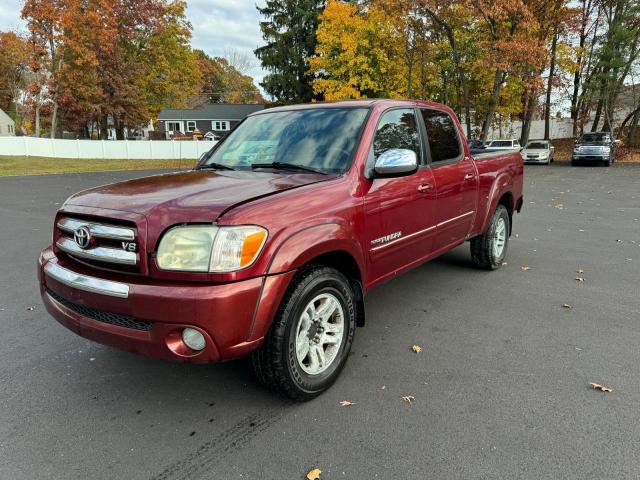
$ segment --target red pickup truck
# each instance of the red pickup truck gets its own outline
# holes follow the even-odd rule
[[[459,123],[451,109],[435,103],[418,101],[368,100],[271,108],[250,116],[202,158],[194,170],[158,175],[90,189],[69,197],[55,217],[52,243],[39,258],[39,277],[42,299],[49,313],[69,329],[86,338],[132,352],[170,360],[199,363],[227,360],[251,353],[259,381],[292,398],[302,400],[316,396],[332,384],[348,358],[356,327],[365,325],[364,295],[376,285],[470,240],[472,263],[484,269],[499,269],[505,258],[514,213],[522,208],[523,164],[519,151],[471,156]]]

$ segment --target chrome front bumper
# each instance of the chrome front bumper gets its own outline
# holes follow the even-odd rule
[[[129,285],[123,283],[100,279],[76,273],[64,268],[53,262],[48,262],[44,267],[45,274],[58,281],[70,287],[89,292],[121,298],[128,298],[129,294]]]

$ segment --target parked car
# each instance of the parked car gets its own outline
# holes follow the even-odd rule
[[[467,141],[468,145],[468,146],[471,151],[483,150],[487,149],[486,148],[485,144],[480,140],[476,139],[471,140],[471,139]]]
[[[615,142],[610,132],[597,132],[595,133],[586,133],[581,136],[574,146],[571,162],[572,167],[583,162],[591,163],[603,163],[607,166],[611,166],[615,160]]]
[[[523,160],[526,163],[549,164],[554,161],[554,156],[555,148],[549,140],[530,140],[521,152]]]
[[[365,326],[364,297],[372,288],[469,240],[472,264],[484,269],[499,269],[505,260],[514,215],[523,205],[523,166],[519,152],[491,152],[472,158],[454,112],[444,105],[420,101],[370,100],[273,108],[250,115],[191,170],[142,178],[86,190],[71,196],[55,214],[53,245],[44,249],[38,262],[41,297],[49,313],[62,324],[83,337],[132,352],[169,360],[198,363],[227,360],[251,353],[258,380],[293,399],[306,400],[329,388],[347,361],[357,326]]]
[[[519,150],[521,148],[519,140],[515,139],[501,139],[499,140],[494,140],[490,141],[486,148],[490,150],[511,150],[515,149]]]

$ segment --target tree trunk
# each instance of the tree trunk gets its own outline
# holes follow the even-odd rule
[[[545,126],[544,139],[549,141],[550,137],[550,121],[551,99],[554,71],[555,73],[556,53],[557,41],[558,37],[557,28],[553,37],[551,49],[551,61],[549,75],[547,85],[546,97],[545,110]]]
[[[579,47],[577,59],[577,67],[574,73],[572,98],[571,103],[571,118],[573,121],[573,136],[575,137],[577,132],[578,106],[579,90],[582,77],[582,70],[583,52],[587,37],[587,26],[591,9],[591,1],[582,0],[582,20],[579,39]]]
[[[604,100],[601,97],[598,102],[596,109],[596,111],[592,125],[590,131],[593,132],[597,132],[598,128],[598,126],[602,112]]]
[[[50,138],[52,139],[56,138],[57,117],[58,111],[58,103],[54,101],[53,104],[53,108],[51,121],[51,125]]]
[[[108,116],[104,115],[101,120],[100,123],[99,127],[100,131],[100,137],[103,141],[108,139]]]
[[[631,122],[627,139],[627,145],[637,147],[639,143],[637,139],[638,124],[640,120],[640,106],[633,114],[632,124]]]
[[[40,137],[40,106],[39,101],[36,105],[35,110],[35,129],[34,134],[36,137]]]
[[[537,97],[537,91],[531,91],[525,103],[525,110],[523,113],[523,119],[521,132],[520,139],[520,145],[525,146],[528,141],[530,132],[532,118],[533,116],[535,101]]]
[[[498,102],[502,84],[505,78],[506,74],[504,71],[498,68],[495,73],[493,87],[488,110],[487,111],[482,125],[482,129],[480,139],[482,142],[486,142],[489,129],[495,113]]]

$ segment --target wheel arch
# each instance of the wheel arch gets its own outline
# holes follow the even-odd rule
[[[360,244],[354,232],[343,223],[326,223],[305,228],[290,235],[279,245],[270,262],[267,273],[268,275],[297,270],[312,265],[321,265],[335,268],[347,278],[352,286],[356,300],[357,312],[357,326],[364,326],[365,319],[364,306],[364,258]]]

